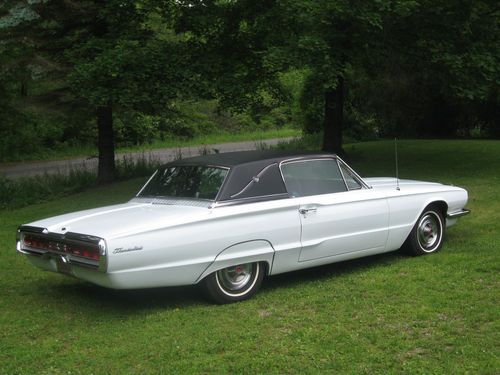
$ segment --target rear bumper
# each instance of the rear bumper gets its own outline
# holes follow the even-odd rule
[[[458,210],[447,213],[446,218],[446,226],[449,227],[457,223],[458,219],[459,218],[466,215],[470,213],[470,210],[466,209],[461,209],[459,210]]]
[[[213,261],[213,259],[199,262],[200,263],[186,263],[182,264],[176,263],[141,269],[137,269],[109,272],[100,272],[94,269],[71,263],[65,263],[56,257],[48,256],[34,256],[31,254],[27,254],[27,259],[35,266],[41,269],[67,275],[105,287],[115,289],[136,289],[162,287],[176,286],[196,284],[198,278],[203,272]]]

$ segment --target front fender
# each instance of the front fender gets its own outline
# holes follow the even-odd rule
[[[219,253],[215,259],[200,276],[197,281],[198,282],[212,273],[224,268],[240,264],[259,262],[267,262],[269,271],[271,269],[274,257],[275,250],[269,241],[265,240],[252,240],[235,244],[228,247]]]

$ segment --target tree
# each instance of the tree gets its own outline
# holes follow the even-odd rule
[[[268,89],[275,84],[276,74],[291,68],[307,68],[314,77],[314,82],[320,82],[323,95],[324,126],[323,149],[343,154],[342,145],[342,130],[344,106],[344,91],[346,72],[352,65],[361,64],[368,59],[370,54],[379,43],[377,37],[381,32],[383,4],[359,0],[354,7],[349,1],[315,1],[295,0],[275,2],[245,1],[232,2],[202,1],[193,6],[191,2],[185,9],[181,30],[188,30],[197,35],[200,41],[199,46],[211,55],[221,56],[222,64],[216,64],[219,68],[216,73],[223,77],[223,84],[217,87],[218,92],[230,103],[241,103],[244,97],[249,101],[258,99],[259,90]]]
[[[58,83],[56,90],[60,96],[85,106],[94,112],[97,124],[99,159],[98,181],[104,183],[113,180],[115,171],[114,149],[113,113],[118,110],[139,110],[146,113],[162,111],[172,99],[180,95],[191,75],[185,49],[176,37],[162,30],[169,25],[174,11],[173,1],[89,0],[76,2],[57,0],[41,1],[31,0],[27,1],[11,1],[4,10],[4,15],[0,20],[0,26],[6,31],[2,39],[7,42],[17,42],[31,47],[31,65],[44,61],[44,74],[50,75]]]
[[[346,90],[352,80],[359,82],[359,75],[375,80],[385,79],[397,63],[397,70],[408,76],[415,76],[415,70],[422,77],[427,75],[443,94],[452,92],[454,97],[486,101],[488,97],[498,97],[498,8],[493,1],[473,1],[387,0],[371,1],[327,0],[309,1],[305,0],[259,1],[242,0],[238,1],[186,1],[179,29],[190,32],[196,37],[197,48],[212,59],[210,74],[220,77],[215,89],[227,104],[238,107],[259,99],[259,91],[265,89],[271,92],[277,74],[291,68],[306,68],[310,73],[312,82],[316,82],[323,97],[323,149],[343,154],[342,135]],[[384,97],[384,92],[375,88],[373,95]],[[441,126],[436,120],[433,130]],[[415,90],[415,86],[405,89]]]

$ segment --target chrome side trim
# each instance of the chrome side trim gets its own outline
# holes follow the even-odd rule
[[[274,194],[262,196],[251,197],[227,200],[215,202],[210,208],[214,208],[230,206],[244,204],[256,203],[274,200],[283,199],[288,199],[290,198],[288,193],[281,193],[277,194]]]
[[[470,213],[470,210],[463,208],[465,209],[461,209],[461,210],[448,213],[447,214],[447,218],[452,219],[458,218],[459,217],[464,216]]]

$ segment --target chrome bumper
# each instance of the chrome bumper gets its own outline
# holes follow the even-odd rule
[[[466,209],[461,209],[461,210],[448,213],[447,216],[448,219],[454,219],[458,218],[462,216],[464,216],[470,213],[470,210]]]

